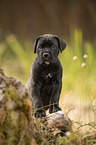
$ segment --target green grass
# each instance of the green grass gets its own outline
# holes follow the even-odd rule
[[[67,113],[70,118],[73,122],[74,128],[73,128],[75,136],[79,136],[82,138],[82,142],[87,142],[85,138],[87,138],[89,142],[92,138],[91,134],[94,132],[94,127],[96,132],[96,106],[94,106],[93,102],[96,98],[96,52],[95,48],[96,44],[96,41],[92,42],[87,42],[83,40],[83,35],[81,30],[75,29],[77,30],[71,31],[71,33],[70,44],[67,44],[67,48],[64,51],[64,52],[59,55],[59,60],[60,58],[63,68],[63,84],[61,96],[60,101],[60,105],[63,111]],[[13,76],[19,79],[22,83],[26,83],[29,76],[29,75],[31,64],[34,60],[36,56],[33,52],[33,43],[29,40],[24,41],[22,42],[17,40],[17,38],[13,35],[8,35],[10,36],[6,36],[4,40],[0,42],[0,67],[2,67],[7,75],[9,76]],[[78,56],[76,60],[72,60],[74,56]],[[82,63],[85,63],[85,67],[82,67]],[[87,57],[88,58],[83,58],[86,53]],[[62,139],[61,142],[64,142],[65,139]],[[69,140],[66,140],[66,141],[68,145]],[[80,134],[79,130],[81,130],[81,136]]]

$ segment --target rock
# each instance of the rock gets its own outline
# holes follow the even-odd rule
[[[13,145],[22,144],[31,144],[35,139],[30,136],[28,131],[29,130],[25,131],[29,126],[32,116],[32,104],[30,99],[28,96],[27,90],[23,84],[18,80],[12,77],[7,77],[4,73],[2,69],[0,67],[0,145],[7,144],[15,144]]]
[[[52,128],[52,127],[56,129],[55,131],[54,129],[54,135],[58,134],[67,135],[65,134],[67,131],[71,132],[72,131],[71,126],[71,122],[68,118],[63,112],[64,111],[59,111],[54,113],[47,115],[49,116],[46,116],[45,124],[47,124],[47,126]]]

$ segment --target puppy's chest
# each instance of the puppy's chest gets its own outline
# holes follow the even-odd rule
[[[52,79],[53,75],[50,73],[49,73],[45,75],[45,79],[47,80],[48,79]]]
[[[47,84],[52,84],[53,82],[53,77],[51,73],[47,73],[49,74],[46,74],[44,78],[44,82],[42,83]]]
[[[37,71],[33,71],[36,72],[34,74],[36,82],[41,84],[44,85],[53,85],[53,84],[57,82],[55,81],[58,81],[58,78],[59,80],[61,75],[59,74],[61,74],[59,69],[55,68],[57,67],[52,68],[48,67],[50,68],[47,67],[47,68],[40,67]]]
[[[43,78],[42,84],[45,85],[52,85],[58,83],[58,78],[56,73],[54,73],[54,74],[49,72],[49,73],[46,74]]]

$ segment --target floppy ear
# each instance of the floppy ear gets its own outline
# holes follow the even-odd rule
[[[39,38],[38,36],[33,45],[34,53],[36,53],[36,49],[38,42],[41,37],[40,35]]]
[[[66,47],[66,43],[57,36],[54,37],[57,39],[60,52],[62,53],[62,52]]]

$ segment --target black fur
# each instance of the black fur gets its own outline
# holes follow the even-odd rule
[[[50,113],[55,112],[62,109],[59,106],[59,99],[61,91],[62,85],[62,67],[60,62],[58,58],[59,51],[61,52],[65,49],[66,45],[64,41],[63,41],[58,37],[50,34],[46,34],[46,35],[39,36],[34,43],[34,53],[38,52],[37,53],[38,55],[33,63],[31,67],[29,81],[28,79],[27,86],[29,90],[30,97],[32,98],[32,102],[35,110],[35,118],[47,116],[46,115],[45,110],[47,110],[49,107],[49,111]]]

